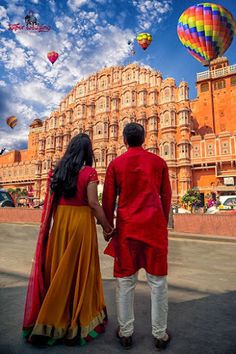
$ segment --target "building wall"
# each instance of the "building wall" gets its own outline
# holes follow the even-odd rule
[[[227,59],[223,59],[223,64],[218,62],[210,68],[216,78],[209,77],[209,72],[198,74],[197,81],[198,96],[194,101],[189,100],[187,82],[181,82],[178,87],[173,77],[163,80],[160,72],[148,69],[135,64],[131,64],[125,67],[116,67],[106,68],[84,80],[80,81],[61,102],[57,111],[52,112],[50,116],[43,122],[38,119],[33,122],[30,127],[28,147],[28,151],[16,151],[10,152],[0,157],[0,183],[2,187],[34,184],[34,195],[43,199],[44,195],[48,170],[61,158],[71,138],[79,132],[86,132],[92,138],[97,170],[101,183],[103,183],[107,166],[111,160],[125,151],[122,134],[124,126],[129,122],[139,122],[145,127],[147,134],[144,147],[148,150],[163,157],[168,163],[173,193],[173,203],[191,187],[195,187],[205,192],[214,190],[218,188],[225,189],[223,182],[223,176],[236,176],[236,121],[232,118],[236,111],[235,101],[236,87],[232,78],[236,73],[236,68],[228,66]],[[211,85],[214,93],[215,121],[213,117],[210,90]],[[226,81],[226,86],[221,88],[214,83],[223,76]],[[217,65],[224,65],[223,72],[219,73]]]
[[[222,212],[222,214],[218,213],[213,215],[205,214],[198,215],[196,214],[174,214],[174,232],[185,233],[196,234],[218,236],[227,236],[236,237],[236,219],[235,215],[228,215]]]
[[[194,128],[195,128],[199,135],[203,135],[207,133],[213,133],[218,134],[226,131],[231,132],[236,130],[236,122],[235,118],[236,106],[236,66],[230,66],[228,62],[227,58],[219,58],[214,61],[210,67],[210,75],[208,70],[207,72],[198,74],[197,79],[197,99],[192,101],[191,107],[195,124]]]

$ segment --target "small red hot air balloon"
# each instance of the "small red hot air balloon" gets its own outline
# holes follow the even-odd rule
[[[57,52],[51,51],[53,52],[48,52],[47,56],[49,60],[53,65],[54,63],[57,59],[58,59],[59,55]]]

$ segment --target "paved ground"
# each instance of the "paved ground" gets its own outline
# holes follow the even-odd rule
[[[209,241],[170,237],[169,266],[169,328],[173,335],[173,340],[165,353],[170,354],[236,354],[236,243],[215,241]],[[0,354],[30,354],[45,353],[58,354],[93,353],[114,354],[124,352],[114,337],[114,332],[116,328],[115,301],[115,282],[112,276],[112,259],[102,254],[105,245],[99,229],[98,231],[101,254],[100,258],[104,284],[106,300],[109,316],[109,323],[106,334],[84,347],[71,347],[57,346],[52,348],[38,349],[24,343],[21,337],[21,326],[27,281],[35,246],[38,227],[29,225],[0,224]],[[138,354],[154,353],[150,332],[150,306],[149,289],[145,282],[145,275],[142,271],[139,276],[140,280],[137,287],[135,301],[136,329],[134,338],[135,346],[129,353]]]

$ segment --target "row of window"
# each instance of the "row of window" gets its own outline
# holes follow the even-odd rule
[[[176,114],[174,111],[168,112],[170,111],[166,111],[166,112],[160,115],[160,125],[161,127],[176,126]],[[178,117],[178,121],[179,125],[188,125],[189,123],[189,112],[186,110],[182,110],[184,111],[179,112]]]
[[[222,79],[214,82],[213,85],[214,90],[218,90],[223,89],[226,87],[226,81],[223,79]],[[202,83],[200,86],[200,90],[201,92],[205,92],[209,91],[209,87],[210,87],[209,83]],[[230,78],[230,85],[232,86],[236,86],[236,76],[234,76]]]
[[[122,106],[128,106],[126,105],[136,104],[138,94],[139,96],[138,100],[138,104],[142,104],[142,101],[146,100],[147,101],[147,92],[140,92],[139,94],[135,91],[131,92],[128,92],[121,96],[121,102]],[[163,103],[175,101],[175,92],[174,87],[167,87],[162,90],[161,91],[161,98],[160,103]],[[187,100],[189,99],[188,88],[187,86],[183,86],[178,89],[178,100]],[[105,108],[105,107],[109,108],[109,103],[105,97],[101,102],[96,103],[96,110],[100,110]],[[149,97],[148,100],[149,100],[149,104],[157,103],[157,94],[156,92],[152,92]],[[63,102],[61,105],[61,111],[64,111],[67,105]],[[69,104],[73,103],[74,100],[72,95],[71,95],[68,102]],[[112,106],[116,106],[116,101],[114,98],[112,105]],[[81,94],[78,96],[83,96],[82,92],[81,90]],[[146,102],[145,102],[146,105],[148,103]]]
[[[163,103],[175,101],[175,91],[174,87],[167,87],[162,90],[161,91],[161,103]],[[183,86],[178,89],[178,100],[188,100],[189,98],[189,91],[187,86]]]
[[[76,96],[80,97],[81,96],[82,96],[89,91],[92,91],[96,89],[100,89],[102,90],[108,88],[111,84],[119,82],[122,80],[122,84],[124,84],[128,83],[132,81],[135,81],[141,84],[148,83],[149,83],[149,80],[152,86],[156,85],[156,77],[158,77],[154,75],[150,76],[150,73],[137,73],[131,70],[124,73],[117,71],[114,72],[112,78],[113,76],[113,83],[111,78],[111,74],[104,75],[102,76],[98,79],[97,80],[93,77],[89,78],[86,84],[78,86],[76,92]]]
[[[173,111],[169,112],[168,110],[160,115],[160,122],[161,126],[167,126],[172,125],[172,126],[176,125],[176,113]],[[58,126],[64,126],[65,122],[64,123],[65,118],[61,117],[57,119],[53,117],[49,120],[51,121],[46,121],[45,128],[46,133],[51,127],[51,129],[58,128]],[[189,124],[189,112],[186,110],[182,110],[184,111],[179,112],[179,123],[180,125],[184,125]],[[151,118],[151,124],[153,120],[153,119],[156,120],[154,119],[156,118]],[[137,121],[141,119],[136,119]]]
[[[222,155],[226,155],[230,154],[230,149],[229,144],[227,141],[220,143],[220,154]],[[213,144],[207,144],[206,149],[206,155],[208,156],[212,156],[216,154],[215,145]],[[200,146],[199,145],[195,145],[193,149],[193,157],[201,157],[200,148]]]
[[[13,169],[2,169],[2,171],[0,173],[0,177],[19,177],[23,176],[32,177],[35,175],[35,169],[34,167],[30,167],[20,168],[17,167]]]

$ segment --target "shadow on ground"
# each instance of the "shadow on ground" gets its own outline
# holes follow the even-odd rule
[[[200,298],[189,301],[185,301],[176,303],[170,300],[169,307],[169,328],[173,336],[173,340],[168,349],[164,352],[167,354],[236,354],[236,292],[230,292],[218,295],[205,295]],[[116,321],[115,306],[115,280],[105,280],[104,283],[106,299],[109,317],[109,322],[106,333],[91,343],[83,347],[67,347],[62,345],[43,349],[33,347],[29,344],[25,344],[21,336],[21,327],[26,288],[26,286],[10,287],[0,289],[0,312],[1,316],[0,327],[0,354],[10,354],[49,353],[53,354],[76,353],[93,353],[114,354],[123,352],[114,336],[114,333],[117,325]],[[139,282],[136,289],[135,304],[135,314],[136,320],[135,325],[134,348],[130,350],[130,353],[141,354],[154,353],[150,327],[150,304],[149,289],[145,282]],[[170,299],[173,299],[171,293],[177,290],[184,295],[190,289],[188,289],[169,286]],[[17,277],[17,273],[12,274],[7,274],[7,276],[13,277],[15,282]],[[23,275],[19,275],[21,282]]]

